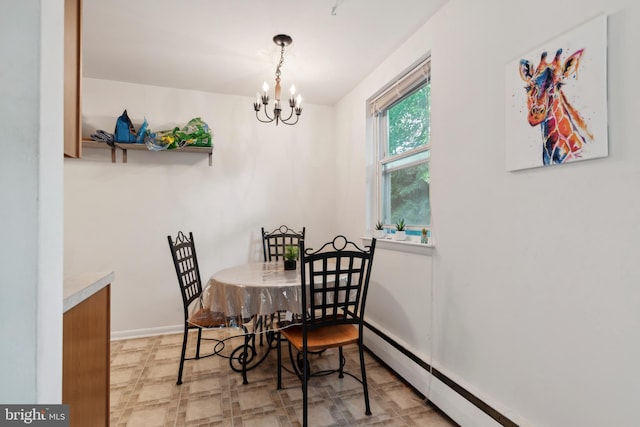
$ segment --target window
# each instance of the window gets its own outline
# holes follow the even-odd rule
[[[410,229],[430,228],[431,214],[429,191],[430,179],[430,62],[427,60],[412,69],[370,101],[372,120],[374,129],[372,141],[376,148],[377,197],[372,198],[377,204],[376,208],[379,219],[390,228],[402,218]]]

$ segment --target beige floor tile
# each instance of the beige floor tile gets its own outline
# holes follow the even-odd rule
[[[426,405],[426,403],[407,387],[396,387],[391,390],[387,390],[385,394],[389,400],[395,404],[400,412],[406,414],[413,410],[417,410],[419,411],[423,410]]]
[[[268,409],[273,409],[275,405],[272,399],[273,392],[265,388],[260,388],[256,389],[252,389],[245,391],[239,391],[238,396],[239,405],[241,411],[246,411],[260,408],[261,410]]]
[[[425,426],[432,427],[453,427],[458,425],[452,421],[429,407],[429,410],[422,412],[418,414],[409,415],[404,418],[408,426],[415,427],[421,427]]]
[[[128,396],[127,390],[124,388],[118,389],[114,389],[112,386],[110,393],[110,406],[111,410],[118,408],[123,407]]]
[[[344,426],[348,425],[346,421],[332,402],[327,400],[308,404],[308,417],[309,423],[315,427]],[[302,407],[294,409],[295,416],[295,420],[302,424]]]
[[[215,356],[184,362],[183,385],[176,385],[182,338],[182,333],[154,337],[112,342],[111,391],[111,423],[113,427],[131,426],[140,427],[149,426],[282,427],[300,427],[302,418],[302,392],[299,378],[283,369],[283,390],[276,390],[276,352],[272,351],[261,365],[248,372],[249,384],[242,384],[241,374],[231,370],[228,358]],[[411,389],[365,352],[372,416],[364,415],[364,401],[361,384],[350,376],[339,379],[337,373],[313,378],[309,381],[309,420],[312,427],[330,426],[451,427],[455,424],[428,405]],[[337,351],[333,349],[311,357],[314,369],[334,369],[337,365]],[[345,348],[346,370],[359,377],[360,373],[357,346]],[[228,341],[222,353],[228,355],[243,342],[241,337]],[[206,336],[223,338],[231,335],[227,330],[205,331]],[[191,333],[187,356],[195,354],[196,333]],[[283,346],[283,365],[289,366],[288,350]],[[212,342],[203,342],[201,352],[213,350]],[[266,347],[258,347],[258,357],[266,351]]]
[[[167,407],[159,406],[153,407],[134,409],[128,419],[126,426],[129,427],[162,427],[165,425],[165,421],[167,414]]]
[[[219,372],[222,370],[229,370],[229,363],[227,359],[217,356],[213,356],[209,357],[205,357],[191,362],[192,371],[196,373],[201,372],[212,372],[210,373]],[[184,363],[190,363],[188,361]]]
[[[298,405],[302,400],[302,389],[300,381],[296,379],[291,383],[283,385],[284,389],[280,391],[280,396],[283,401],[285,406],[294,405]],[[325,388],[317,386],[319,385],[310,383],[308,387],[308,401],[310,402],[327,399],[330,395]]]
[[[176,386],[172,384],[168,383],[161,383],[155,384],[151,384],[143,386],[138,394],[137,402],[167,401],[171,399],[173,393]]]
[[[253,415],[246,415],[241,418],[242,424],[243,427],[289,427],[291,424],[285,410],[277,410]]]
[[[343,378],[339,378],[337,373],[323,378],[326,382],[326,386],[330,389],[333,395],[344,395],[356,393],[362,393],[363,388],[361,383],[352,377],[345,374]],[[310,380],[315,382],[315,377]]]
[[[170,345],[182,345],[183,339],[183,332],[175,334],[170,334],[161,336],[157,344],[161,346]],[[191,330],[190,334],[189,339],[195,341],[197,337],[197,332]]]
[[[138,365],[145,362],[147,356],[144,352],[130,351],[117,353],[111,360],[111,366],[114,367]]]
[[[188,389],[189,395],[219,393],[225,389],[225,385],[221,383],[221,377],[211,377],[207,378],[204,378],[194,379],[188,383],[183,383],[182,387]]]
[[[190,398],[186,404],[186,422],[201,421],[203,422],[208,421],[214,421],[222,419],[223,414],[222,405],[222,399],[218,396],[208,396],[210,397],[198,398]]]
[[[140,375],[143,367],[112,367],[110,371],[110,382],[112,386],[117,386],[135,383]]]
[[[179,362],[180,358],[181,350],[181,346],[171,346],[165,347],[160,345],[154,352],[152,356],[154,361],[160,361],[173,360]]]
[[[118,426],[120,418],[123,412],[122,410],[111,410],[110,413],[110,426]]]
[[[407,423],[405,421],[402,417],[397,417],[393,418],[381,421],[374,422],[370,424],[368,423],[362,425],[372,425],[378,427],[407,427]],[[421,426],[424,427],[433,427],[429,425],[424,425],[426,426]]]
[[[143,338],[126,340],[122,340],[122,345],[121,349],[124,350],[145,349],[153,346],[153,343],[156,341],[154,337],[149,338]]]
[[[388,411],[385,407],[384,402],[380,400],[377,396],[370,393],[370,402],[371,416],[365,414],[365,404],[363,395],[359,394],[340,398],[338,406],[340,407],[345,418],[353,425],[377,422],[390,419],[400,415],[392,411]]]
[[[178,363],[160,363],[156,362],[155,364],[149,365],[146,366],[142,374],[142,377],[147,380],[167,379],[172,378],[177,381]]]
[[[398,384],[399,380],[394,374],[387,369],[381,366],[375,366],[371,367],[367,367],[367,375],[368,383],[378,385],[376,386],[394,385]]]

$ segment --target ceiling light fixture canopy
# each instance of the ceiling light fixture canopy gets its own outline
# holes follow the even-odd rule
[[[275,72],[275,100],[273,110],[273,116],[270,116],[267,108],[270,99],[268,93],[269,88],[266,82],[264,82],[262,95],[257,92],[256,100],[253,104],[257,119],[261,122],[268,123],[275,121],[277,126],[279,122],[289,125],[293,125],[297,123],[302,111],[301,103],[303,98],[299,95],[295,98],[296,89],[292,83],[290,90],[291,95],[288,102],[291,110],[288,117],[284,118],[281,114],[282,111],[280,98],[281,90],[280,82],[281,70],[284,59],[284,48],[292,43],[292,38],[284,34],[280,34],[273,37],[273,42],[281,48],[280,59]],[[260,117],[259,113],[263,104],[265,106],[264,113],[265,119]],[[293,116],[295,112],[295,119]]]

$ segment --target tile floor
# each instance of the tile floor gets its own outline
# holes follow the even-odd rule
[[[216,356],[185,362],[182,385],[176,385],[182,338],[181,333],[145,338],[113,341],[111,345],[111,426],[205,426],[240,427],[301,426],[301,387],[297,377],[283,370],[283,390],[276,389],[276,352],[272,351],[260,366],[248,372],[249,384],[243,386],[241,375],[231,370],[227,358]],[[430,406],[416,393],[367,353],[366,362],[372,416],[365,416],[361,384],[346,375],[342,380],[335,374],[311,379],[309,385],[309,423],[311,427],[330,426],[385,426],[448,427],[457,425]],[[314,355],[311,364],[316,368],[337,364],[336,350],[327,350],[323,355]],[[357,373],[359,369],[357,347],[345,348],[346,370]],[[229,330],[206,331],[209,336],[228,337]],[[241,343],[240,339],[231,339],[222,354],[231,354],[228,350]],[[195,354],[195,346],[190,346],[188,353]],[[195,342],[195,333],[191,334],[190,344]],[[213,348],[206,341],[203,349]],[[283,358],[287,353],[283,346]]]

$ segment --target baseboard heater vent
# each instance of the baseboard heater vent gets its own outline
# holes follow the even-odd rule
[[[416,364],[425,370],[431,372],[433,376],[442,382],[503,426],[508,427],[518,427],[518,425],[485,402],[448,377],[436,368],[431,366],[426,362],[418,357],[413,353],[402,346],[390,337],[378,329],[367,322],[365,322],[366,327],[411,360]]]

